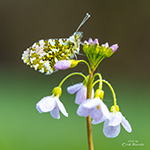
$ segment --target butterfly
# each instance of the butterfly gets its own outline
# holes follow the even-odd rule
[[[55,63],[60,60],[67,60],[76,57],[76,54],[79,54],[80,48],[80,44],[82,44],[81,39],[83,35],[83,32],[80,32],[78,31],[80,28],[86,21],[90,16],[88,13],[86,15],[76,30],[73,35],[72,35],[68,38],[64,38],[56,39],[58,38],[53,39],[49,39],[43,40],[45,39],[39,40],[40,41],[34,43],[31,47],[28,48],[23,52],[22,57],[23,62],[36,70],[47,75],[49,75],[56,71],[56,70],[54,67]]]

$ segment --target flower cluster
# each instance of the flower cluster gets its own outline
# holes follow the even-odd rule
[[[115,53],[115,52],[118,48],[118,44],[115,44],[109,47],[109,43],[108,45],[107,41],[104,45],[103,43],[100,47],[98,39],[95,39],[94,42],[91,38],[87,41],[89,42],[85,41],[83,46],[83,50],[87,57],[90,63],[91,67],[93,67],[97,68],[97,67],[102,60],[109,57]]]
[[[66,112],[65,108],[61,102],[60,102],[59,98],[61,95],[62,89],[61,91],[61,86],[65,80],[69,77],[73,75],[81,75],[84,77],[84,81],[80,83],[75,84],[67,88],[68,93],[72,94],[76,93],[75,102],[75,103],[79,105],[78,110],[77,108],[77,113],[79,116],[86,117],[90,116],[93,120],[92,119],[92,124],[98,124],[104,122],[103,132],[105,136],[109,138],[113,138],[119,135],[120,131],[120,123],[124,127],[127,132],[131,132],[132,131],[131,127],[129,123],[122,114],[119,110],[119,106],[116,103],[116,97],[114,91],[112,87],[107,81],[103,80],[102,79],[101,75],[97,73],[89,80],[89,76],[84,76],[83,74],[79,73],[73,73],[69,75],[64,79],[63,80],[58,87],[54,88],[54,89],[51,96],[48,96],[41,99],[36,105],[37,110],[41,113],[46,112],[50,112],[53,118],[60,119],[59,109],[62,113],[62,114],[68,117],[68,113]],[[115,44],[109,47],[109,43],[102,44],[100,47],[99,44],[98,39],[93,40],[89,38],[89,42],[85,41],[84,43],[85,43],[83,47],[84,52],[88,55],[89,60],[92,67],[96,67],[96,65],[99,61],[99,58],[103,58],[110,57],[117,49],[119,44]],[[103,101],[104,96],[104,92],[102,89],[102,82],[106,83],[110,88],[112,92],[114,100],[114,104],[109,111],[106,104]],[[79,62],[85,62],[82,60],[60,60],[62,61],[58,61],[55,65],[55,69],[58,70],[63,70],[75,67]],[[89,83],[91,83],[91,94],[90,98],[87,98],[88,90]],[[94,92],[94,85],[99,82],[99,88],[95,91],[95,95]],[[93,83],[95,76],[99,76],[99,80],[98,80]],[[97,57],[93,56],[96,55]]]

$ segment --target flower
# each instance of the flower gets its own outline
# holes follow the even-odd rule
[[[104,123],[103,132],[106,137],[110,138],[114,138],[118,136],[120,132],[120,123],[121,123],[123,127],[124,127],[126,131],[130,133],[131,131],[132,133],[132,129],[131,126],[124,116],[123,116],[121,112],[111,112],[109,117]]]
[[[101,45],[100,50],[101,54],[102,52],[103,57],[106,57],[104,58],[109,57],[118,49],[118,46],[119,48],[118,44],[115,44],[109,47],[109,45],[107,41],[106,43]]]
[[[95,44],[99,45],[99,43],[98,39],[95,39],[93,43],[93,45],[97,45]]]
[[[51,114],[53,118],[60,119],[59,109],[66,117],[68,117],[68,113],[66,112],[65,108],[61,102],[60,102],[59,98],[53,95],[49,96],[43,98],[36,104],[36,108],[39,112],[40,113],[46,112],[50,112],[50,114]]]
[[[52,94],[53,95],[42,98],[36,105],[36,109],[40,112],[39,113],[47,112],[51,112],[49,113],[51,114],[53,118],[60,119],[59,109],[66,117],[68,117],[68,113],[67,113],[65,108],[64,106],[59,99],[59,97],[61,94],[61,88],[57,87],[53,89]]]
[[[64,70],[70,68],[71,64],[71,61],[67,60],[61,60],[57,62],[54,66],[56,70]]]
[[[89,99],[85,101],[78,107],[77,114],[80,116],[87,117],[88,115],[92,116],[90,117],[96,121],[98,120],[102,122],[103,121],[108,118],[109,112],[108,108],[107,107],[99,97],[95,97],[94,99]]]
[[[107,41],[104,45],[103,43],[102,46],[107,48],[108,46],[109,48],[109,45]]]
[[[91,37],[88,42],[89,46],[90,45],[94,42],[93,41]]]
[[[86,85],[82,83],[79,83],[72,86],[69,86],[67,89],[68,93],[73,94],[76,92],[77,92],[76,96],[75,101],[76,104],[80,104],[86,100],[87,98],[86,99],[87,95],[87,89]],[[94,89],[92,89],[92,97],[94,97]]]
[[[106,48],[110,47],[109,48],[114,50],[111,52],[115,52],[118,48],[119,47],[118,44],[115,44],[109,47],[109,45],[107,41],[106,43],[101,45]]]
[[[56,63],[54,66],[56,70],[64,70],[75,67],[79,62],[80,61],[75,60],[71,59],[73,60],[61,60],[57,62]]]
[[[111,48],[114,50],[112,52],[114,53],[118,48],[119,47],[118,44],[115,44],[110,47]]]

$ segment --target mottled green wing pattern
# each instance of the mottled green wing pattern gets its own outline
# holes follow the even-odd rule
[[[56,39],[40,40],[40,41],[35,43],[30,47],[26,49],[22,55],[22,59],[24,63],[25,63],[36,70],[37,70],[42,73],[44,73],[48,75],[52,74],[55,70],[56,71],[54,67],[55,63],[60,60],[65,60],[70,59],[74,57],[74,51],[73,46],[74,48],[74,44],[73,42],[69,40],[69,38],[67,39]]]

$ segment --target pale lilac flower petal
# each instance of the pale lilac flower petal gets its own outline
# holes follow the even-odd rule
[[[97,121],[98,119],[99,123],[103,118],[103,122],[106,118],[108,118],[107,114],[108,116],[107,111],[108,111],[109,114],[109,111],[107,110],[106,109],[108,108],[100,109],[104,106],[105,108],[105,103],[104,105],[102,104],[101,106],[101,103],[103,103],[101,99],[100,101],[100,98],[95,98],[93,99],[89,99],[85,101],[82,103],[81,104],[78,109],[77,112],[78,115],[80,116],[87,117],[89,114],[91,117],[91,118]],[[102,111],[106,111],[106,115],[105,112]]]
[[[85,39],[84,44],[90,45],[89,44]]]
[[[103,43],[102,46],[107,47],[109,47],[109,45],[107,41],[104,45]]]
[[[50,110],[50,114],[51,114],[53,118],[58,119],[60,119],[59,108],[56,104],[56,106],[51,112]]]
[[[106,120],[107,119],[102,117],[100,120],[96,120],[94,119],[92,120],[92,124],[99,124]]]
[[[75,102],[76,104],[80,104],[84,102],[87,98],[87,88],[84,84],[79,91],[78,89],[78,91],[76,95]],[[91,98],[95,97],[94,96],[94,89],[92,89],[92,93]]]
[[[97,109],[97,113],[96,110],[94,114],[94,111],[92,115],[91,113],[91,116],[94,120],[93,119],[92,124],[96,124],[100,123],[109,118],[110,114],[110,113],[107,107],[103,102],[104,101],[100,100],[100,107],[101,108]]]
[[[115,126],[121,123],[123,115],[122,117],[122,114],[119,112],[115,112],[117,113],[111,113],[111,117],[109,118],[108,125],[111,126]]]
[[[87,100],[82,103],[81,104],[78,108],[77,113],[79,116],[80,116],[86,117],[92,113],[90,112],[94,110],[92,109],[96,109],[94,108],[100,104],[98,100],[89,99]],[[92,108],[91,106],[92,104]]]
[[[101,109],[101,111],[105,114],[103,115],[109,117],[110,115],[110,113],[107,107],[101,99],[100,105]]]
[[[64,115],[67,117],[68,117],[68,112],[67,114],[66,110],[64,106],[59,99],[56,99],[57,104],[59,109],[63,114]]]
[[[94,98],[94,87],[92,90],[91,98]]]
[[[118,48],[119,47],[118,44],[115,44],[110,47],[111,48],[114,50],[111,52],[115,52]]]
[[[84,107],[83,104],[84,103],[88,102],[86,101],[88,100],[84,101],[81,105],[80,104],[77,110],[77,114],[80,116],[87,117],[90,113],[91,110]]]
[[[95,108],[94,107],[90,113],[91,119],[92,117],[94,121],[95,120],[98,121],[96,120],[101,121],[102,117],[103,119],[103,114],[100,109],[101,108],[97,109],[97,105]],[[100,105],[100,107],[101,107],[101,106]]]
[[[76,95],[75,102],[76,104],[80,104],[84,101],[86,100],[87,94],[87,88],[84,84],[81,88],[81,89],[78,90]]]
[[[51,111],[56,105],[55,98],[54,100],[53,96],[48,96],[43,98],[36,104],[36,108],[40,113],[47,112]]]
[[[56,70],[64,70],[70,68],[71,64],[71,61],[67,60],[61,60],[57,62],[56,63],[54,66]]]
[[[127,120],[126,121],[125,117],[122,117],[122,119],[121,123],[123,127],[124,127],[127,132],[132,132],[132,130],[131,126]]]
[[[94,45],[99,44],[99,43],[98,39],[95,39],[94,41]]]
[[[69,86],[67,89],[68,93],[73,94],[79,90],[83,85],[83,83],[79,83],[72,86]]]
[[[91,109],[98,106],[99,104],[100,106],[100,99],[96,98],[92,99],[89,99],[85,101],[82,105],[84,105],[82,106],[88,108],[86,109]]]
[[[120,132],[120,124],[119,124],[116,126],[110,126],[108,125],[108,121],[107,119],[104,123],[103,132],[106,137],[110,138],[114,138],[118,136]]]
[[[88,42],[90,46],[93,42],[92,38],[91,37]]]
[[[60,119],[59,109],[67,118],[68,116],[68,114],[65,109],[63,105],[60,101],[58,97],[53,95],[50,96],[48,96],[41,99],[36,105],[36,109],[41,113],[46,112],[50,112],[50,113],[52,116],[53,117],[57,119]]]

